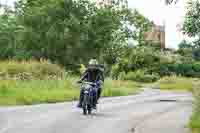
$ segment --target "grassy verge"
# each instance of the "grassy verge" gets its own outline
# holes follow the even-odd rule
[[[137,93],[140,90],[137,88],[141,88],[141,84],[131,81],[127,81],[113,80],[106,80],[104,85],[103,96],[125,96]]]
[[[193,114],[190,121],[190,128],[191,128],[193,133],[200,133],[200,80],[197,81],[196,79],[193,83],[193,93],[196,100],[195,101]]]
[[[42,103],[51,103],[68,101],[77,100],[79,96],[79,91],[80,91],[79,87],[76,83],[75,85],[76,78],[67,78],[69,79],[61,80],[30,80],[26,81],[18,80],[1,80],[0,83],[0,105],[26,105]],[[137,83],[126,81],[118,81],[106,80],[105,83],[103,92],[103,96],[125,96],[130,94],[134,94],[138,89],[140,87]]]
[[[165,77],[159,80],[154,87],[160,88],[161,90],[165,90],[182,91],[192,91],[195,98],[194,109],[193,108],[193,113],[190,120],[189,127],[191,128],[192,132],[193,133],[200,133],[200,80],[198,79],[187,78],[183,77],[178,77],[175,76],[171,77]]]
[[[72,85],[72,83],[67,80],[32,80],[28,81],[14,80],[4,80],[0,81],[0,104],[3,105],[23,105],[23,104],[27,105],[41,103],[48,103],[61,102],[61,101],[77,99],[78,93],[79,90]]]
[[[192,82],[193,79],[189,78],[181,77],[171,76],[173,77],[165,77],[161,79],[156,83],[155,87],[156,87],[162,90],[167,90],[182,91],[191,91],[193,87]]]

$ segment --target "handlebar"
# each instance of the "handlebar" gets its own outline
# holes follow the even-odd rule
[[[82,83],[92,85],[96,85],[96,83],[83,81],[79,81],[76,83]]]

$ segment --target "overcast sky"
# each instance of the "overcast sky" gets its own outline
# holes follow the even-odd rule
[[[188,0],[179,0],[179,2],[175,5],[169,6],[165,6],[163,0],[129,0],[129,5],[131,8],[135,8],[137,9],[143,14],[151,20],[153,20],[156,24],[163,25],[165,24],[166,26],[166,43],[167,47],[173,48],[177,48],[178,45],[177,44],[183,39],[183,35],[179,31],[177,27],[177,25],[183,23],[184,17],[186,10],[185,11],[186,1]]]
[[[179,0],[179,2],[175,5],[170,6],[166,7],[164,4],[163,0],[128,0],[129,2],[129,7],[138,9],[140,12],[151,20],[152,20],[157,24],[161,25],[165,24],[166,26],[166,43],[167,47],[173,48],[177,48],[177,44],[183,39],[183,37],[177,28],[177,25],[182,23],[184,18],[186,2],[188,0]],[[16,0],[0,0],[0,3],[9,4],[7,5],[12,5],[12,3]]]

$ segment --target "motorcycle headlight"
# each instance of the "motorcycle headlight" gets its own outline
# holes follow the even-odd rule
[[[86,84],[82,86],[86,89],[92,88],[91,87],[91,86],[87,84]]]

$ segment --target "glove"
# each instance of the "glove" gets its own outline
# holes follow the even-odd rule
[[[79,83],[79,84],[83,82],[80,80],[76,82]]]

